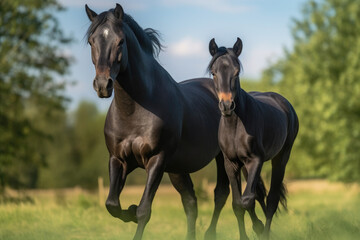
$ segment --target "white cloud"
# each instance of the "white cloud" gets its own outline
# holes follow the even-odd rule
[[[169,53],[173,56],[178,57],[200,57],[207,56],[207,50],[206,46],[201,40],[195,39],[191,37],[186,37],[176,42],[172,43],[171,42],[167,48]]]
[[[191,6],[198,7],[210,10],[215,12],[230,13],[237,13],[246,11],[250,9],[250,7],[243,4],[239,4],[239,2],[234,0],[156,0],[151,2],[151,5],[169,6],[173,7],[182,6]],[[58,0],[62,5],[66,7],[84,7],[86,3],[91,8],[103,9],[106,10],[115,7],[116,1],[110,0]],[[124,9],[138,10],[142,10],[146,9],[150,7],[149,2],[151,1],[143,0],[131,1],[118,1]]]
[[[111,8],[114,8],[116,4],[116,1],[110,0],[59,0],[60,4],[61,4],[65,7],[84,7],[86,3],[90,8],[97,8],[107,10]],[[144,2],[146,1],[127,1],[123,3],[120,2],[120,3],[124,9],[139,10],[141,10],[147,8],[148,4]]]
[[[237,13],[247,11],[251,8],[249,6],[241,5],[238,2],[240,1],[224,0],[160,0],[161,3],[165,5],[172,6],[186,5],[190,6],[194,6],[203,8],[208,9],[215,12],[232,13]]]
[[[276,47],[268,45],[260,45],[253,49],[249,49],[245,54],[240,57],[244,70],[244,76],[252,78],[259,78],[261,75],[262,71],[272,63],[274,62],[282,56],[283,52],[281,46]]]

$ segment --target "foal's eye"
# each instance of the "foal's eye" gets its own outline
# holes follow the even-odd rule
[[[119,46],[123,45],[124,41],[124,39],[121,39],[119,43]]]

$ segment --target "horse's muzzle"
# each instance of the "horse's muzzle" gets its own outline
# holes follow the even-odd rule
[[[233,112],[236,107],[236,105],[234,101],[225,101],[221,100],[219,103],[219,108],[221,112],[222,115],[226,117],[231,116]]]
[[[112,78],[95,78],[93,82],[93,85],[94,89],[97,93],[99,98],[107,98],[111,97],[113,90],[113,82]]]

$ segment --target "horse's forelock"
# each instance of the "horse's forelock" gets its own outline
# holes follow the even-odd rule
[[[241,63],[239,59],[235,55],[232,51],[228,51],[231,50],[226,48],[227,47],[220,47],[215,54],[211,60],[207,68],[207,70],[206,72],[210,74],[211,73],[211,69],[216,60],[220,57],[226,54],[230,54],[235,56],[237,62],[240,66],[241,72],[243,68]]]
[[[113,9],[102,13],[97,16],[93,21],[89,27],[86,34],[87,40],[93,34],[98,27],[108,21],[110,21],[114,24],[120,24],[124,23],[128,25],[129,29],[133,32],[137,40],[143,49],[144,51],[148,52],[154,56],[156,56],[159,54],[163,47],[160,40],[160,36],[159,32],[151,28],[143,29],[139,26],[137,22],[129,15],[125,13],[122,20],[116,18],[113,13]]]

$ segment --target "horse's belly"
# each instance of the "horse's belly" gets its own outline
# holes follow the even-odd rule
[[[211,162],[216,156],[220,151],[218,146],[217,139],[208,139],[201,142],[195,144],[193,143],[181,143],[176,151],[172,157],[167,162],[166,168],[166,172],[179,173],[190,173],[195,172],[201,169]]]

